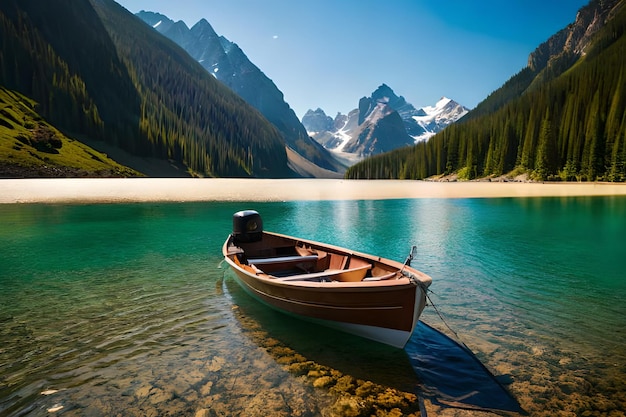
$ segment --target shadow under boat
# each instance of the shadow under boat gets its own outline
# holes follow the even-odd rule
[[[484,365],[467,346],[454,340],[443,333],[425,323],[420,321],[404,349],[409,359],[413,370],[420,380],[419,395],[442,407],[446,407],[526,415],[518,401],[509,391]]]

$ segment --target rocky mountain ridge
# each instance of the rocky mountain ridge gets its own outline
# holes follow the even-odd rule
[[[538,47],[529,55],[528,62],[528,67],[532,70],[537,72],[542,70],[559,59],[569,56],[572,56],[567,60],[573,61],[584,54],[591,41],[594,34],[601,28],[614,12],[614,8],[619,2],[619,0],[595,0],[588,5],[580,9],[574,22],[570,24],[552,36]]]

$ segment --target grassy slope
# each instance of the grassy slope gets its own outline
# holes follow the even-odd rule
[[[117,163],[104,154],[93,149],[74,139],[67,137],[43,119],[36,111],[37,103],[19,93],[0,87],[0,177],[118,177],[141,176],[140,173]]]

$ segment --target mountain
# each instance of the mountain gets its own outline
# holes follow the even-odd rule
[[[182,47],[212,75],[230,88],[256,109],[281,132],[287,145],[300,155],[322,168],[327,170],[336,171],[343,169],[326,149],[310,138],[295,113],[284,100],[284,96],[271,79],[252,63],[238,45],[217,34],[206,19],[201,19],[189,29],[183,21],[175,22],[164,15],[154,12],[142,11],[135,14],[150,26]]]
[[[524,175],[536,180],[626,181],[626,21],[626,0],[594,0],[579,10],[574,22],[551,37],[530,54],[527,65],[458,122],[448,127],[425,142],[421,142],[413,147],[375,156],[351,167],[345,175],[349,178],[424,178],[443,175],[453,175],[461,179],[514,177]]]
[[[389,86],[382,84],[368,97],[364,97],[359,100],[358,108],[350,112],[347,116],[340,113],[333,119],[326,115],[322,109],[310,110],[303,116],[302,122],[311,136],[327,148],[337,153],[352,154],[354,159],[361,159],[368,156],[413,144],[417,141],[425,140],[465,115],[469,110],[452,100],[444,97],[435,105],[417,109],[401,96],[397,96]]]
[[[370,155],[387,151],[413,143],[412,138],[408,134],[405,128],[404,123],[399,113],[395,110],[384,100],[378,100],[373,104],[367,99],[360,101],[358,117],[358,126],[353,132],[351,140],[344,143],[342,151],[360,155]]]
[[[132,168],[139,158],[142,162],[157,160],[182,168],[189,176],[286,177],[297,175],[289,168],[285,142],[278,130],[241,98],[213,77],[181,48],[153,30],[112,0],[3,0],[0,4],[0,85],[34,100],[38,115],[73,140],[88,142],[95,149],[111,149],[127,155]],[[1,154],[0,163],[8,162]],[[32,151],[24,146],[23,152]]]

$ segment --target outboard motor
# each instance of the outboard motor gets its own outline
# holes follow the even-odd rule
[[[237,212],[233,216],[233,227],[232,234],[234,243],[236,244],[240,242],[251,242],[260,241],[262,238],[263,226],[262,219],[258,212],[254,210],[246,210]]]

